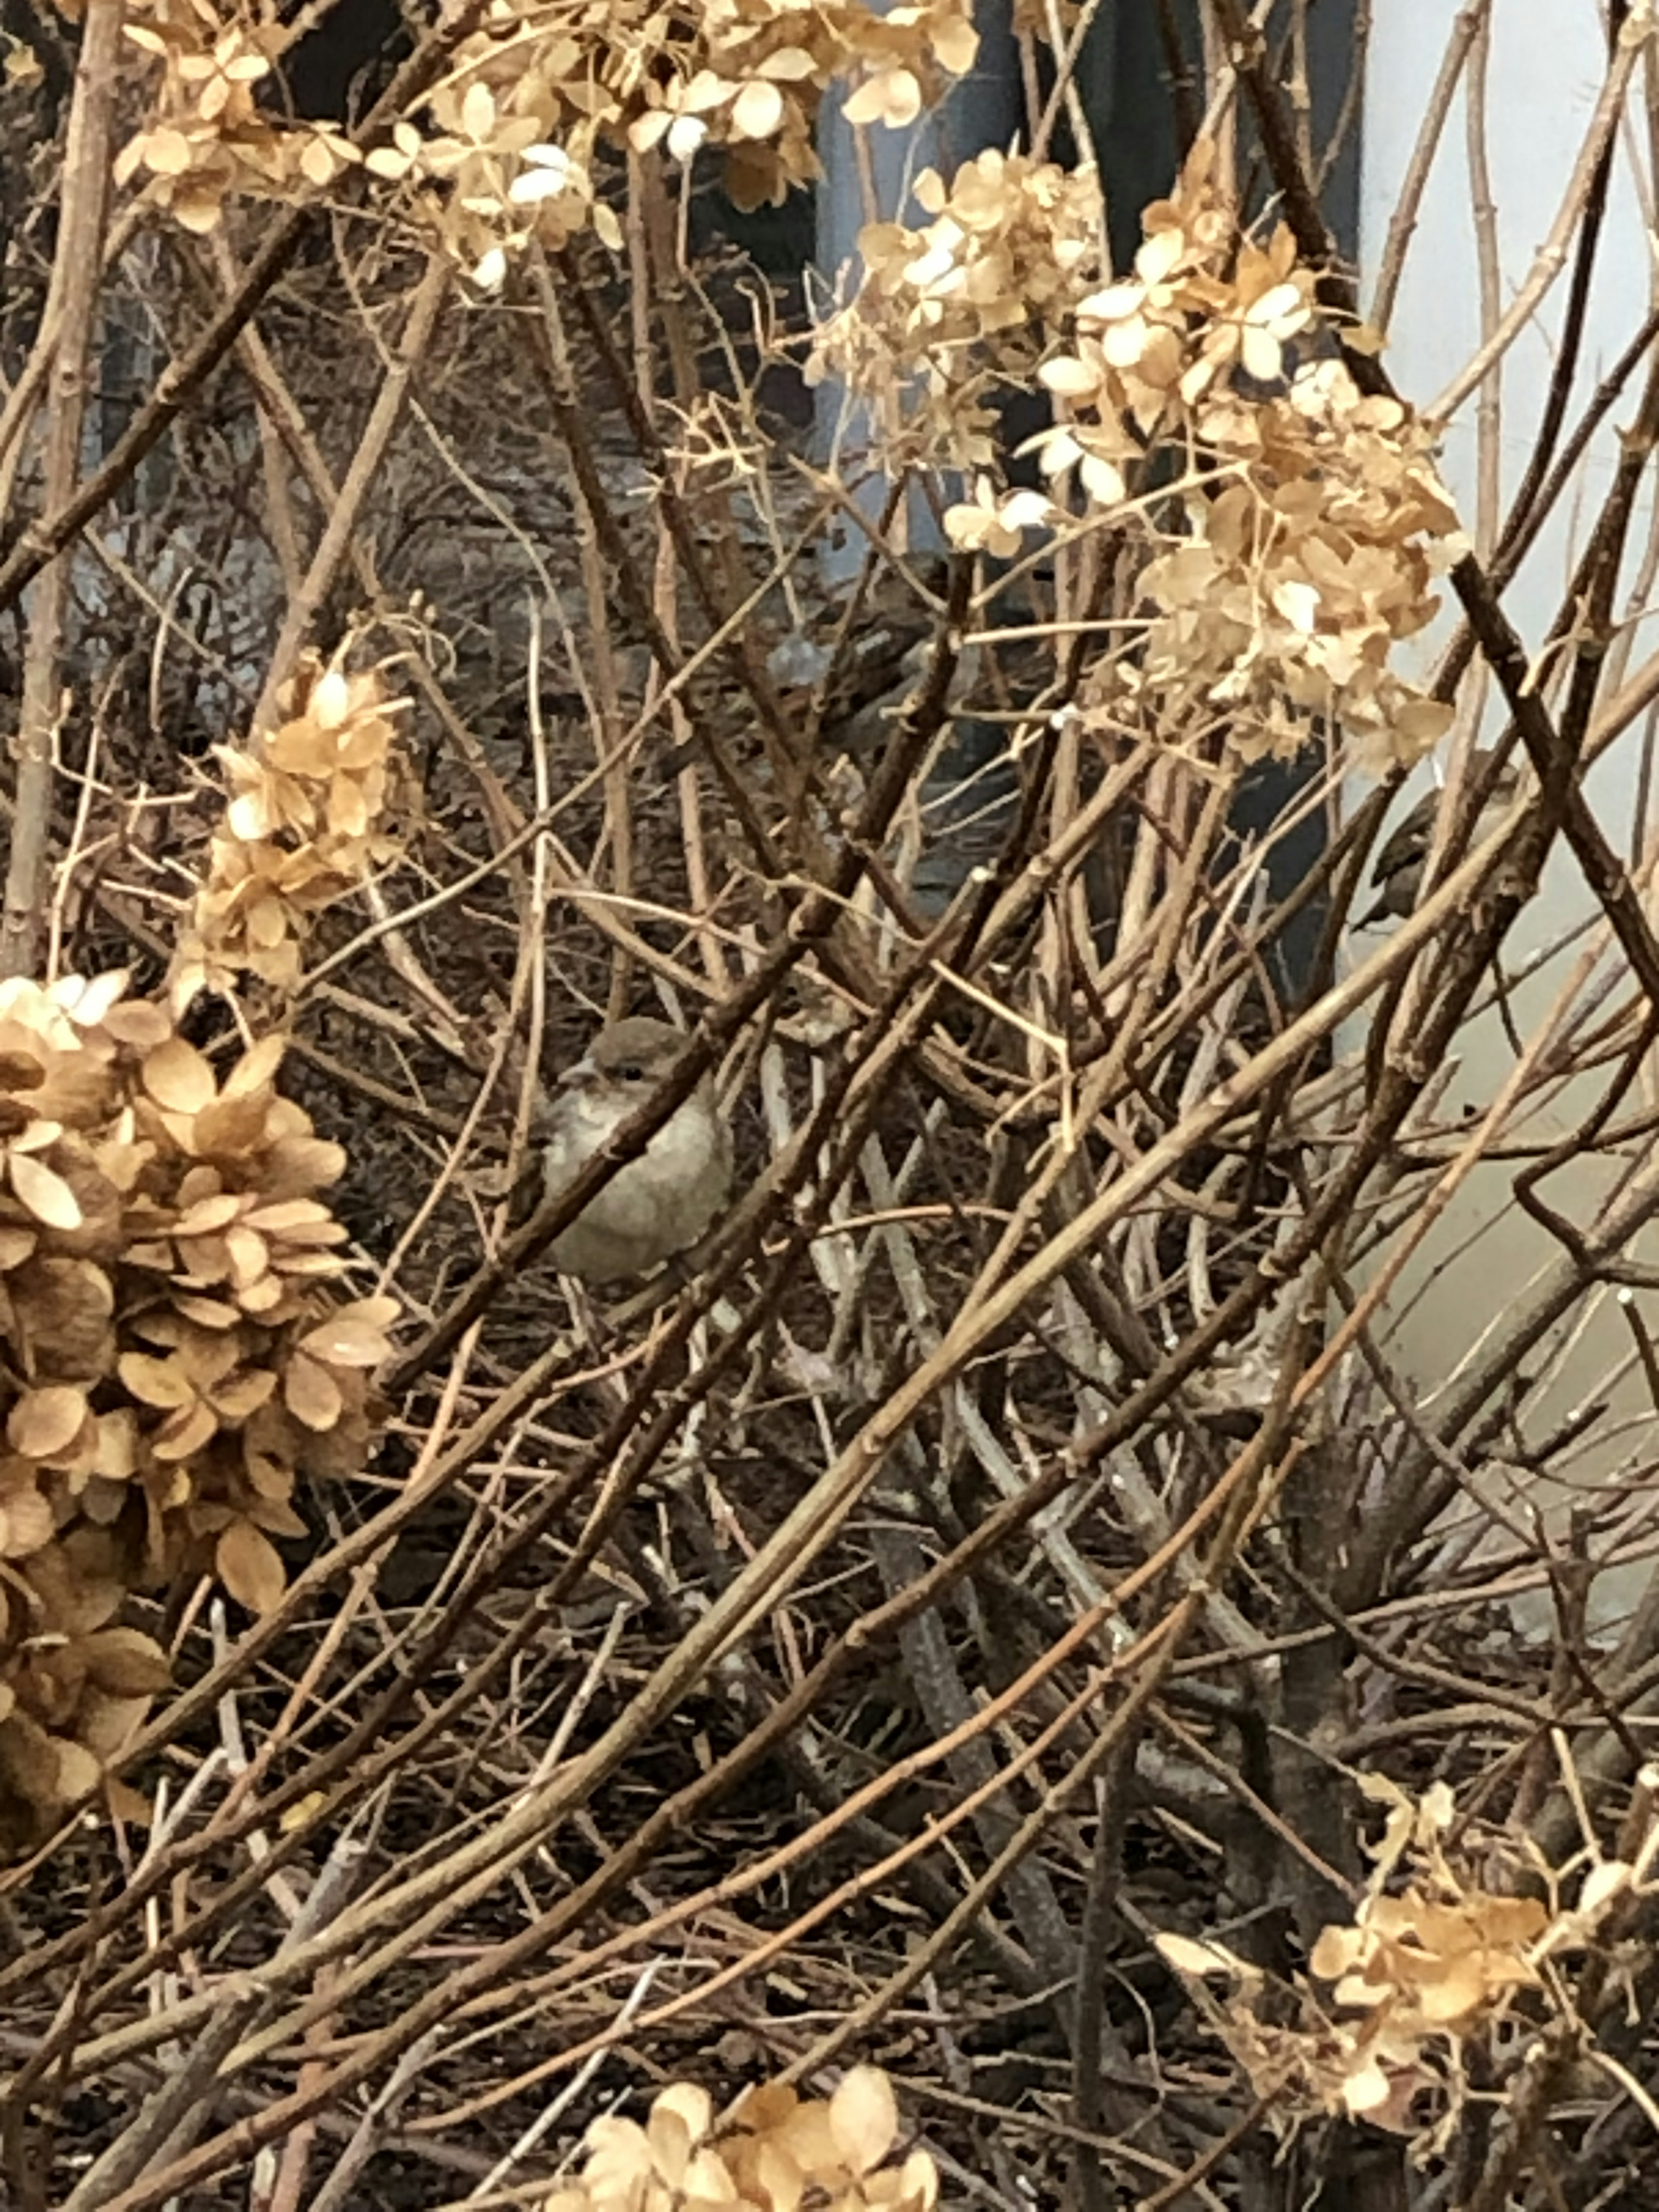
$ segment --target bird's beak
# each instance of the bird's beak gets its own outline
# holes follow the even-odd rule
[[[580,1060],[566,1068],[559,1078],[559,1087],[581,1087],[597,1079],[599,1072],[591,1056],[584,1055]]]

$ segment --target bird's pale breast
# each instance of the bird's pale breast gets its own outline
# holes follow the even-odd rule
[[[641,1275],[700,1239],[725,1201],[730,1182],[729,1159],[723,1127],[708,1100],[697,1096],[681,1106],[652,1139],[643,1156],[623,1168],[551,1246],[555,1265],[590,1282],[604,1282]],[[630,1109],[572,1094],[560,1099],[545,1157],[546,1188],[550,1194],[568,1182],[622,1122]]]

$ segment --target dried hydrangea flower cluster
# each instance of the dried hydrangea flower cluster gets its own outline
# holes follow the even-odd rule
[[[246,748],[216,747],[228,792],[224,817],[212,840],[206,873],[176,951],[171,988],[175,1011],[181,1012],[204,987],[228,990],[240,973],[250,973],[278,989],[289,990],[299,981],[302,940],[314,915],[397,855],[398,844],[380,826],[396,764],[396,715],[407,702],[387,698],[379,672],[344,672],[344,646],[326,666],[309,654],[278,697],[283,719],[275,731],[256,734]]]
[[[1161,1935],[1158,1943],[1284,2132],[1321,2113],[1358,2118],[1415,2138],[1420,2154],[1441,2151],[1461,2114],[1467,2050],[1478,2044],[1491,2051],[1520,1993],[1536,1992],[1565,2009],[1568,1995],[1554,1979],[1553,1960],[1591,1944],[1614,1904],[1646,1888],[1659,1849],[1659,1824],[1655,1824],[1635,1862],[1589,1857],[1571,1908],[1559,1903],[1563,1880],[1577,1868],[1553,1871],[1503,1833],[1466,1834],[1455,1854],[1447,1845],[1456,1813],[1451,1790],[1438,1783],[1416,1801],[1384,1778],[1366,1777],[1361,1786],[1388,1809],[1386,1826],[1352,1925],[1326,1927],[1310,1958],[1314,1974],[1333,1985],[1327,2007],[1301,1990],[1299,2018],[1285,2025],[1284,2006],[1267,2004],[1265,1973],[1220,1945]],[[1221,2003],[1204,1986],[1206,1977],[1226,1977],[1232,1990]],[[1649,1795],[1659,1787],[1659,1768],[1643,1777]],[[1549,1899],[1522,1892],[1543,1885]]]
[[[918,229],[894,222],[866,225],[858,238],[864,271],[856,296],[818,326],[805,371],[810,384],[839,377],[872,404],[881,428],[885,463],[976,471],[994,467],[997,450],[993,400],[1000,390],[1029,386],[1047,349],[1065,331],[1100,274],[1102,207],[1095,173],[993,149],[959,166],[949,185],[930,167],[915,179],[914,197],[932,219]]]
[[[204,234],[218,226],[227,201],[238,194],[280,198],[307,186],[325,187],[359,158],[356,150],[339,131],[320,124],[289,124],[259,106],[256,90],[304,27],[304,18],[284,21],[268,0],[224,13],[210,0],[136,0],[124,28],[125,39],[153,64],[160,76],[149,93],[147,123],[118,156],[114,173],[118,185],[143,177],[146,196],[191,231]]]
[[[300,1474],[343,1474],[362,1467],[370,1436],[370,1376],[386,1354],[394,1300],[338,1298],[344,1231],[318,1194],[342,1174],[345,1158],[276,1086],[283,1043],[267,1037],[218,1073],[157,1004],[125,996],[125,974],[40,985],[21,978],[0,982],[0,1331],[6,1349],[0,1385],[0,1845],[22,1842],[97,1780],[98,1765],[127,1741],[169,1673],[159,1646],[116,1620],[129,1593],[162,1587],[184,1572],[212,1572],[242,1605],[264,1610],[282,1596],[285,1571],[271,1538],[305,1533],[291,1499]]]
[[[1465,549],[1422,427],[1398,401],[1363,397],[1322,330],[1314,279],[1282,225],[1263,245],[1241,236],[1235,205],[1217,179],[1214,144],[1199,143],[1172,197],[1148,206],[1132,273],[1103,287],[1097,281],[1103,215],[1094,175],[991,153],[962,167],[948,189],[929,171],[916,186],[930,224],[872,226],[861,240],[866,266],[856,295],[819,329],[810,373],[839,376],[873,408],[890,464],[961,471],[969,488],[945,514],[953,543],[1012,559],[1032,527],[1072,535],[1103,526],[1138,534],[1146,551],[1135,649],[1102,659],[1081,702],[1096,727],[1193,736],[1219,728],[1241,758],[1294,753],[1322,723],[1342,730],[1370,769],[1417,760],[1446,729],[1450,714],[1389,667],[1390,652],[1435,613],[1434,579]],[[1059,420],[1030,441],[1048,489],[1010,489],[997,464],[992,397],[1035,377],[1052,395]]]
[[[915,2148],[896,2165],[887,2164],[900,2130],[896,2100],[885,2075],[863,2065],[851,2069],[830,2100],[808,2101],[778,2084],[746,2093],[718,2128],[708,2094],[689,2083],[674,2084],[655,2098],[646,2124],[608,2115],[592,2123],[584,2139],[586,2154],[580,2178],[545,2199],[544,2212],[796,2212],[805,2203],[831,2212],[930,2212],[938,2197],[938,2172],[929,2154]]]
[[[1397,401],[1364,398],[1319,335],[1314,280],[1282,225],[1264,246],[1239,237],[1233,207],[1216,181],[1214,146],[1199,143],[1172,198],[1148,207],[1133,275],[1082,302],[1070,348],[1045,362],[1041,376],[1066,416],[1034,442],[1066,523],[1121,517],[1127,492],[1147,486],[1152,458],[1172,451],[1182,463],[1182,534],[1149,562],[1138,580],[1150,609],[1140,649],[1102,665],[1090,708],[1101,726],[1201,732],[1219,723],[1239,757],[1293,754],[1321,719],[1354,741],[1362,764],[1376,770],[1419,759],[1449,726],[1451,714],[1389,667],[1391,648],[1433,617],[1433,578],[1464,550],[1453,507],[1433,468],[1427,433]]]
[[[861,0],[715,0],[697,8],[663,6],[659,0],[493,0],[478,30],[459,43],[422,119],[406,116],[366,159],[368,171],[402,189],[405,211],[486,289],[501,283],[512,257],[532,240],[555,248],[586,228],[619,248],[620,229],[594,183],[604,152],[662,147],[684,161],[708,143],[723,149],[727,188],[742,207],[775,202],[818,173],[811,138],[818,100],[832,82],[854,82],[848,112],[854,121],[903,125],[975,62],[978,43],[970,0],[908,0],[884,12]],[[161,64],[161,82],[150,121],[123,155],[122,178],[144,173],[149,191],[194,229],[212,228],[232,192],[283,197],[305,185],[323,186],[362,155],[337,132],[259,112],[252,90],[298,30],[281,24],[273,0],[246,0],[224,13],[210,0],[142,0],[146,16],[128,34]]]
[[[938,98],[945,78],[961,78],[975,65],[979,43],[971,0],[908,0],[882,10],[859,0],[714,0],[706,7],[680,13],[677,38],[660,49],[670,63],[641,77],[644,111],[626,115],[627,138],[636,152],[661,142],[674,158],[686,161],[707,142],[726,149],[726,185],[739,206],[781,203],[791,186],[811,182],[821,172],[811,144],[817,103],[831,82],[853,82],[845,112],[853,124],[906,126]],[[669,11],[647,6],[637,10],[657,27]]]
[[[1219,720],[1240,758],[1292,756],[1322,721],[1347,737],[1358,767],[1376,774],[1422,758],[1451,725],[1452,709],[1400,676],[1389,663],[1393,647],[1426,625],[1438,606],[1433,580],[1464,549],[1455,509],[1431,462],[1426,433],[1397,399],[1363,397],[1342,363],[1328,358],[1298,367],[1282,397],[1209,398],[1201,409],[1203,475],[1184,489],[1185,536],[1149,561],[1138,580],[1152,609],[1141,653],[1104,666],[1090,708],[1103,725],[1200,731]]]
[[[541,0],[494,0],[481,30],[460,46],[445,86],[430,102],[435,137],[407,120],[397,126],[392,148],[367,157],[371,171],[408,182],[415,210],[481,288],[498,286],[512,258],[532,240],[555,248],[589,226],[613,249],[622,245],[616,216],[599,196],[594,181],[605,149],[642,153],[659,145],[676,161],[689,161],[705,144],[722,149],[726,190],[743,209],[775,203],[819,173],[812,137],[818,101],[831,82],[856,80],[847,112],[855,121],[899,125],[911,121],[943,82],[971,68],[979,40],[966,0],[921,0],[882,13],[858,0],[722,0],[693,9],[665,8],[653,0],[597,0],[574,6]]]

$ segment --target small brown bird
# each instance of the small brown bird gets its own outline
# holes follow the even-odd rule
[[[1437,817],[1446,793],[1438,785],[1419,800],[1385,840],[1374,863],[1370,883],[1380,892],[1374,904],[1353,926],[1365,929],[1389,918],[1405,918],[1412,913],[1419,897]],[[1469,840],[1473,843],[1492,827],[1497,812],[1512,799],[1519,785],[1519,764],[1512,759],[1505,763],[1488,796]],[[1488,767],[1491,755],[1478,749],[1470,757],[1464,781],[1465,789]]]
[[[593,1285],[639,1277],[698,1242],[724,1207],[730,1194],[732,1165],[730,1132],[720,1113],[710,1077],[707,1076],[651,1139],[644,1153],[623,1168],[551,1244],[552,1257],[560,1270]],[[560,1080],[550,1112],[544,1162],[544,1188],[549,1196],[567,1185],[616,1129],[651,1097],[686,1047],[682,1032],[652,1017],[633,1017],[605,1027]]]

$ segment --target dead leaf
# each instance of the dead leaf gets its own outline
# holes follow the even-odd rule
[[[281,1558],[267,1538],[246,1518],[234,1519],[220,1535],[216,1548],[216,1572],[229,1594],[250,1611],[263,1615],[276,1609],[286,1590],[286,1574]]]
[[[27,1155],[14,1152],[9,1155],[9,1170],[12,1188],[18,1200],[35,1218],[49,1227],[63,1231],[76,1231],[82,1224],[82,1210],[69,1183],[46,1164]]]
[[[175,1035],[150,1052],[143,1062],[142,1074],[144,1088],[158,1105],[176,1115],[193,1115],[213,1102],[218,1091],[211,1068],[205,1057],[185,1040]]]
[[[13,1449],[29,1459],[42,1462],[57,1457],[76,1442],[87,1420],[88,1407],[84,1390],[69,1384],[52,1384],[23,1393],[13,1406],[7,1419],[7,1437]]]
[[[135,1628],[115,1626],[97,1632],[85,1639],[83,1648],[89,1678],[107,1692],[123,1698],[149,1697],[167,1689],[172,1682],[171,1668],[164,1652],[154,1640]]]
[[[842,2156],[854,2172],[862,2175],[878,2166],[891,2148],[898,2131],[897,2109],[891,2087],[884,2073],[867,2065],[852,2068],[830,2100],[830,2124]]]
[[[321,1433],[332,1429],[339,1419],[344,1404],[338,1384],[325,1367],[297,1351],[290,1358],[283,1376],[283,1399],[289,1411],[309,1429]]]

